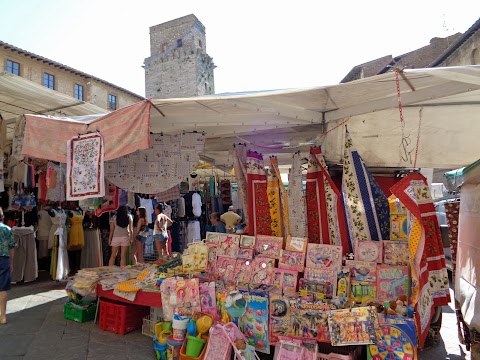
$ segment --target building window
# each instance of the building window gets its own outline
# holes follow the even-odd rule
[[[167,48],[167,43],[163,43],[161,49],[162,52],[166,52]]]
[[[43,83],[45,87],[49,88],[53,90],[54,88],[54,75],[46,73],[44,73]]]
[[[117,97],[114,95],[109,94],[108,97],[108,108],[112,110],[116,110],[117,106]]]
[[[177,48],[180,47],[182,47],[183,43],[183,40],[181,39],[177,39]]]
[[[198,40],[198,44],[201,49],[202,46],[202,41],[200,40]]]
[[[7,62],[6,71],[15,75],[19,76],[20,74],[20,64],[16,62],[9,60],[7,60]]]
[[[79,100],[83,101],[84,99],[84,89],[82,85],[76,84],[75,83],[74,93],[74,97]]]

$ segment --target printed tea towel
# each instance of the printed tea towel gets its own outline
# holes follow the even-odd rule
[[[67,142],[67,200],[81,200],[90,198],[101,197],[105,196],[104,173],[104,148],[103,137],[98,133],[79,135],[72,138]]]

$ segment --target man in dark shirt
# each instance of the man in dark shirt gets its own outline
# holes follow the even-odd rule
[[[215,232],[224,233],[226,233],[226,229],[225,224],[221,221],[220,220],[220,214],[217,212],[215,212],[210,215],[210,220],[213,226],[214,226]]]

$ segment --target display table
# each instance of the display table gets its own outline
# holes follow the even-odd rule
[[[140,290],[137,294],[135,300],[133,302],[123,298],[114,295],[113,290],[109,290],[107,291],[103,290],[101,285],[98,283],[96,289],[97,293],[97,297],[104,298],[121,302],[138,305],[154,307],[162,307],[161,295],[160,292],[147,292]]]

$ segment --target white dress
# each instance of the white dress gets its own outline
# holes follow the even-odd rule
[[[57,266],[55,280],[63,280],[67,278],[70,271],[69,266],[69,262],[67,250],[67,238],[64,234],[63,228],[59,226],[55,232],[55,235],[58,235],[58,251]]]
[[[63,234],[62,234],[65,239],[67,238],[66,220],[67,216],[66,213],[62,210],[52,210],[56,216],[52,217],[51,216],[51,220],[52,224],[50,228],[49,235],[48,243],[48,247],[50,250],[53,246],[54,242],[54,236],[56,231],[59,227],[63,229]]]

